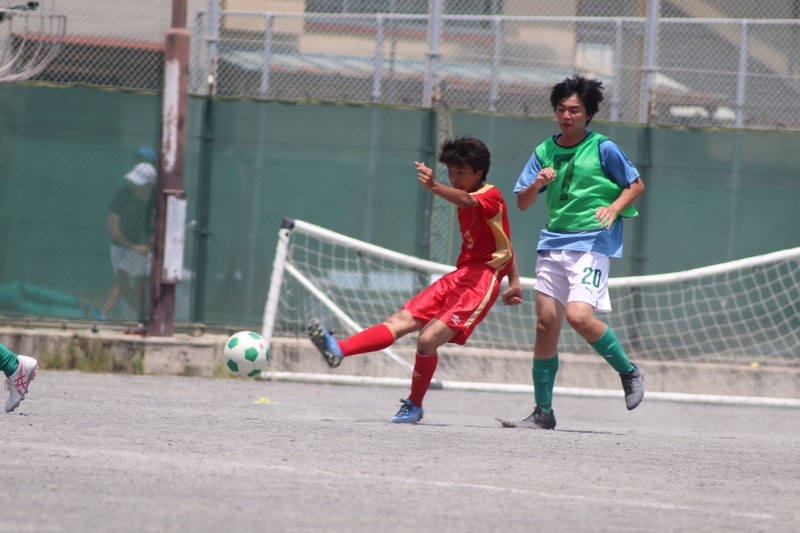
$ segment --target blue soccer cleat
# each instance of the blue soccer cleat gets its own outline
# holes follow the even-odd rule
[[[308,335],[311,341],[320,352],[330,368],[335,368],[340,365],[344,357],[335,338],[325,329],[317,318],[312,318],[308,324]]]
[[[402,406],[396,415],[392,418],[391,422],[396,423],[418,423],[423,417],[423,409],[414,405],[412,401],[408,399],[401,399]]]

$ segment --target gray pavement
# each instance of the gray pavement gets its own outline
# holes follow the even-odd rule
[[[699,405],[646,401],[634,412],[627,412],[621,399],[556,397],[557,431],[502,428],[494,417],[520,419],[530,414],[532,398],[527,395],[434,390],[427,393],[424,422],[415,426],[389,424],[407,390],[202,378],[107,375],[43,371],[32,385],[29,396],[14,413],[0,417],[3,462],[0,466],[0,531],[243,531],[418,532],[645,531],[800,532],[800,409]]]

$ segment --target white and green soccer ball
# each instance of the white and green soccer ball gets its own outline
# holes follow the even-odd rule
[[[263,338],[256,333],[249,331],[242,331],[234,334],[227,340],[223,353],[224,362],[231,372],[242,378],[258,376],[268,366],[270,358],[269,351]]]

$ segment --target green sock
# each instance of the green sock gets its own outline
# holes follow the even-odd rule
[[[532,375],[534,387],[534,394],[536,403],[545,413],[551,413],[552,398],[555,379],[559,364],[557,353],[554,357],[547,359],[533,359]]]
[[[17,356],[0,343],[0,366],[6,377],[10,377],[17,369],[19,365]]]
[[[600,339],[593,343],[589,343],[599,354],[603,356],[610,365],[621,375],[635,370],[635,366],[630,361],[615,334],[611,328],[608,326],[605,332]]]

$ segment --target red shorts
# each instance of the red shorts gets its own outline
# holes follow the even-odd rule
[[[466,265],[442,277],[406,303],[403,308],[409,311],[414,318],[421,320],[426,324],[435,318],[443,322],[458,334],[448,342],[464,345],[474,329],[484,318],[500,293],[500,285],[501,277],[498,271],[483,265]]]

